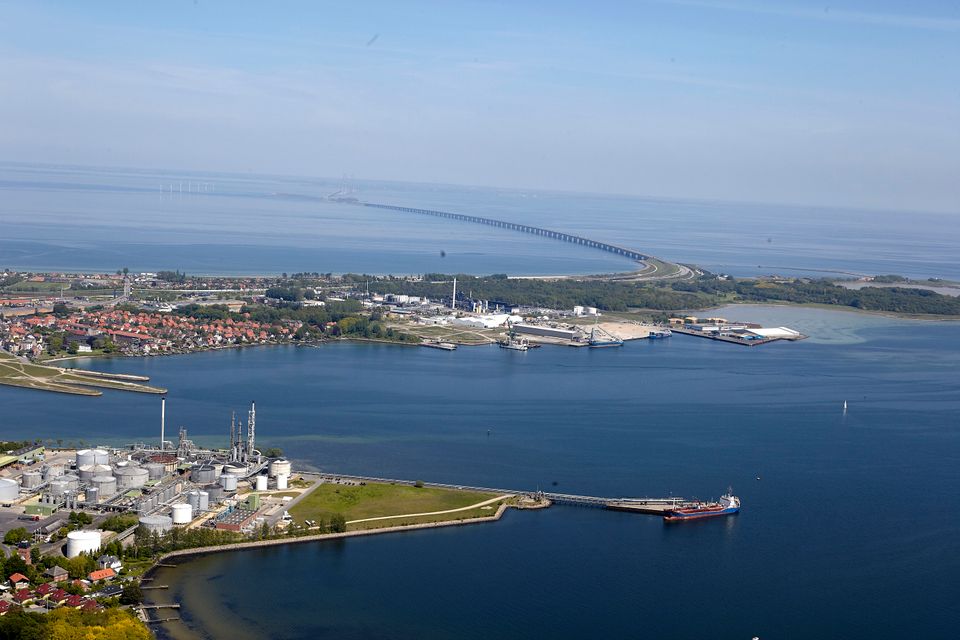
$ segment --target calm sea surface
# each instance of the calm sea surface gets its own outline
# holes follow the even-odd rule
[[[499,523],[208,556],[158,575],[171,589],[156,597],[180,600],[184,622],[168,626],[163,637],[248,638],[529,638],[640,637],[663,638],[955,638],[960,604],[960,343],[957,323],[909,322],[842,312],[739,306],[721,311],[729,317],[789,325],[812,335],[808,341],[749,348],[681,336],[605,350],[544,348],[522,354],[491,348],[461,348],[455,352],[366,344],[246,349],[161,358],[81,362],[98,370],[143,373],[169,389],[167,433],[184,424],[192,437],[209,444],[225,444],[231,410],[244,411],[252,398],[258,402],[258,442],[283,447],[298,464],[328,470],[437,481],[621,496],[652,495],[718,496],[730,485],[743,498],[743,513],[723,520],[666,526],[657,518],[559,506],[542,512],[509,512]],[[5,437],[32,436],[116,443],[157,436],[160,401],[152,397],[111,392],[99,398],[67,397],[0,387],[0,428]]]
[[[471,224],[329,202],[321,199],[339,189],[338,181],[272,176],[174,173],[142,170],[35,167],[7,163],[0,166],[0,269],[113,271],[125,266],[135,271],[171,269],[214,274],[274,274],[304,271],[408,274],[430,272],[521,275],[599,273],[630,270],[633,262],[571,244]],[[956,259],[960,230],[957,216],[777,206],[375,182],[362,182],[357,197],[369,201],[448,210],[541,226],[636,248],[670,260],[698,264],[714,271],[742,275],[812,272],[817,269],[960,280],[960,263]]]

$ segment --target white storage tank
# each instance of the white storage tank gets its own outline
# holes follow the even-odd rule
[[[278,459],[270,462],[269,469],[269,473],[270,477],[276,477],[282,474],[288,476],[291,474],[291,464],[288,460],[282,459]]]
[[[97,530],[80,530],[67,533],[67,549],[66,554],[68,558],[73,558],[83,553],[90,553],[98,551],[101,545],[101,531]]]
[[[65,493],[70,490],[69,483],[60,479],[56,479],[48,484],[46,492],[53,496],[61,496]]]
[[[223,473],[226,474],[241,476],[245,475],[247,472],[247,467],[241,464],[237,463],[230,463],[226,465],[225,464],[223,469]]]
[[[11,502],[17,500],[19,496],[20,485],[12,479],[2,478],[0,481],[0,501],[5,502]]]
[[[91,479],[89,483],[90,486],[98,489],[99,495],[102,498],[106,498],[115,495],[117,492],[117,480],[114,476],[107,475],[96,476]]]
[[[277,476],[277,490],[284,490],[288,488],[288,475],[281,474]]]
[[[193,518],[193,509],[191,505],[187,503],[179,503],[172,506],[172,523],[175,525],[180,525],[189,524]]]
[[[139,518],[139,524],[147,529],[151,533],[163,534],[172,529],[173,523],[172,518],[168,516],[156,515],[154,516],[143,516]]]
[[[198,502],[198,510],[203,512],[209,510],[209,494],[205,491],[199,491]]]
[[[78,468],[83,466],[98,465],[109,465],[109,453],[102,449],[85,449],[77,451],[76,458],[76,464]]]
[[[142,466],[148,473],[149,480],[159,480],[163,478],[166,472],[164,465],[159,463],[148,463]]]
[[[238,486],[238,476],[231,474],[224,474],[220,476],[220,484],[225,491],[236,491]]]
[[[43,469],[43,480],[48,483],[57,477],[64,475],[64,465],[56,464],[45,465]]]
[[[43,481],[41,472],[36,470],[23,472],[22,479],[22,486],[26,489],[33,489],[39,486]]]
[[[191,491],[187,493],[187,498],[188,502],[192,508],[199,511],[199,491]]]
[[[266,491],[268,488],[268,479],[266,475],[258,475],[256,478],[255,490],[260,491]]]
[[[98,464],[91,465],[86,465],[78,467],[79,477],[81,481],[87,481],[96,476],[106,475],[110,475],[112,471],[110,465]]]
[[[117,479],[117,488],[122,491],[124,490],[141,487],[145,485],[149,478],[149,474],[146,468],[132,465],[119,466],[115,469],[114,474]]]

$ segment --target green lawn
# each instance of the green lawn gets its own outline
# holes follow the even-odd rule
[[[75,370],[66,370],[55,367],[23,362],[7,352],[0,351],[0,384],[82,395],[101,395],[101,392],[87,387],[98,387],[148,393],[164,393],[162,389],[127,380],[117,379],[108,374]]]
[[[329,521],[334,514],[341,513],[348,521],[376,517],[442,511],[470,506],[495,497],[496,494],[428,487],[418,488],[412,486],[368,483],[362,486],[347,486],[332,484],[322,484],[290,509],[290,515],[300,522],[307,519]],[[450,520],[494,514],[496,508],[489,510],[476,509],[444,515],[415,518],[400,518],[373,522],[367,525],[350,526],[351,529],[372,527],[393,526],[403,523]]]

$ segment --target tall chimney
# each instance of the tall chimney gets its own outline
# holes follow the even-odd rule
[[[165,447],[165,395],[161,397],[161,423],[160,446],[160,450],[163,451]]]

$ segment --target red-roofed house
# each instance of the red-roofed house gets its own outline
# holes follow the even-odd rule
[[[108,568],[97,570],[92,572],[88,575],[88,579],[92,582],[103,580],[107,580],[111,579],[117,575],[113,568]]]
[[[69,595],[65,600],[63,604],[68,607],[77,608],[83,605],[85,600],[82,596],[76,595]]]
[[[11,606],[10,602],[4,600],[0,600],[0,615],[6,614],[9,610]]]
[[[59,588],[49,593],[48,600],[49,600],[58,604],[64,602],[69,595],[64,589]]]
[[[22,604],[31,600],[35,600],[35,594],[28,589],[21,589],[16,591],[14,595],[14,600],[18,603]]]
[[[80,609],[85,611],[96,610],[101,608],[100,604],[94,600],[87,599],[81,606]]]
[[[35,589],[35,593],[40,596],[45,597],[50,593],[56,589],[52,584],[48,583],[44,583]]]
[[[10,584],[17,588],[18,583],[29,583],[29,578],[18,572],[11,575],[9,579]]]

